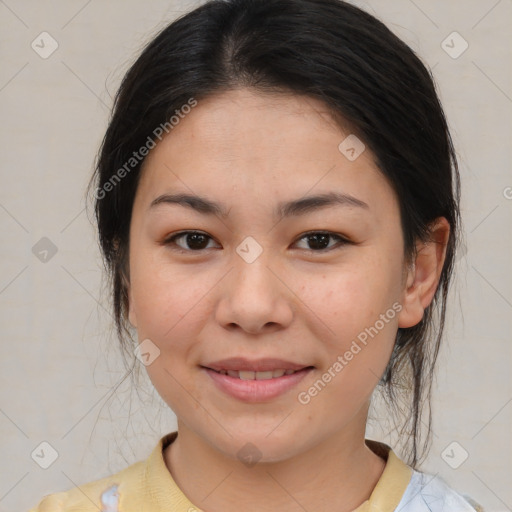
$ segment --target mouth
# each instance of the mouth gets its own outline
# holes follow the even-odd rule
[[[220,390],[224,394],[243,402],[254,403],[261,403],[268,402],[296,388],[301,381],[314,370],[315,366],[308,366],[275,359],[268,359],[256,361],[251,361],[239,359],[231,359],[200,366],[216,389]]]
[[[287,375],[292,375],[295,373],[314,368],[311,365],[297,370],[291,369],[279,369],[264,371],[236,370],[216,370],[212,368],[205,367],[203,368],[209,369],[221,375],[226,375],[230,377],[242,380],[264,380],[277,379]]]

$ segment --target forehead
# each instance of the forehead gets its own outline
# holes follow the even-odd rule
[[[178,187],[183,192],[207,193],[215,190],[227,197],[235,192],[252,200],[268,201],[272,197],[282,200],[285,193],[290,197],[299,197],[311,191],[336,189],[340,192],[357,196],[366,203],[372,193],[392,193],[386,180],[375,164],[373,156],[369,150],[364,149],[356,159],[350,159],[340,151],[340,144],[354,135],[335,122],[323,102],[308,97],[288,94],[268,95],[244,89],[227,92],[201,100],[146,157],[138,192],[153,199],[167,188]]]
[[[293,146],[293,137],[299,141],[299,137],[307,135],[312,143],[323,138],[315,136],[315,131],[324,136],[327,130],[339,138],[340,128],[333,119],[327,106],[319,100],[305,96],[283,92],[271,94],[267,94],[249,89],[237,89],[212,96],[200,101],[191,113],[173,131],[181,139],[198,139],[207,144],[209,140],[214,142],[217,148],[225,150],[229,149],[233,140],[246,139],[245,151],[256,150],[274,140],[276,146],[281,142],[285,142],[289,146]],[[284,133],[283,127],[288,128]]]

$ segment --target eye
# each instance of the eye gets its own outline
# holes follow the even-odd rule
[[[182,249],[181,253],[182,252],[190,252],[192,251],[197,252],[206,249],[208,240],[213,240],[212,238],[204,233],[197,231],[184,231],[174,235],[163,242],[164,245],[178,245],[178,250]],[[185,239],[185,243],[189,247],[184,247],[176,242],[176,240]]]
[[[315,231],[304,234],[298,241],[307,240],[306,243],[309,247],[304,248],[307,250],[313,250],[313,252],[327,252],[335,248],[341,246],[351,243],[350,241],[343,237],[339,235],[329,232]],[[333,246],[329,246],[329,239],[334,239],[339,242]]]

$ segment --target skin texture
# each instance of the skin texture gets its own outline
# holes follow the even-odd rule
[[[284,510],[351,511],[368,499],[383,470],[384,462],[363,443],[370,397],[389,360],[398,328],[416,325],[434,296],[442,266],[450,225],[441,217],[433,227],[433,243],[418,245],[419,253],[413,268],[405,263],[398,202],[392,189],[367,148],[353,163],[337,147],[349,134],[334,123],[321,102],[301,96],[264,94],[242,88],[203,100],[147,156],[135,199],[130,232],[129,271],[129,321],[138,331],[139,342],[148,338],[160,349],[160,355],[146,368],[153,385],[178,418],[178,439],[163,453],[168,468],[181,489],[197,507],[212,512]],[[251,359],[274,357],[316,367],[297,387],[265,403],[245,403],[221,392],[199,365],[237,355]],[[353,340],[395,304],[402,308],[307,405],[299,403],[297,394],[309,388],[349,349]],[[272,213],[278,203],[332,190],[351,195],[368,204],[368,208],[339,205],[280,220]],[[224,205],[229,216],[206,215],[180,205],[161,204],[150,209],[150,202],[161,194],[178,192],[201,195]],[[330,231],[352,242],[341,245],[335,237],[328,240],[329,249],[317,249],[304,234],[310,231]],[[235,250],[250,235],[264,250],[254,262],[248,264]],[[198,252],[185,236],[166,246],[163,241],[183,230],[198,230],[209,236]],[[237,452],[249,442],[257,447],[262,458],[251,468],[239,461]]]

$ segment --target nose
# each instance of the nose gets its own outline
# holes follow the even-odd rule
[[[272,265],[271,258],[264,257],[265,252],[256,260],[249,264],[237,255],[235,258],[234,267],[222,282],[221,295],[216,311],[216,321],[227,330],[241,329],[247,333],[258,334],[277,331],[286,328],[292,322],[294,310],[293,303],[293,293],[290,289],[283,272],[278,269],[277,265]]]

